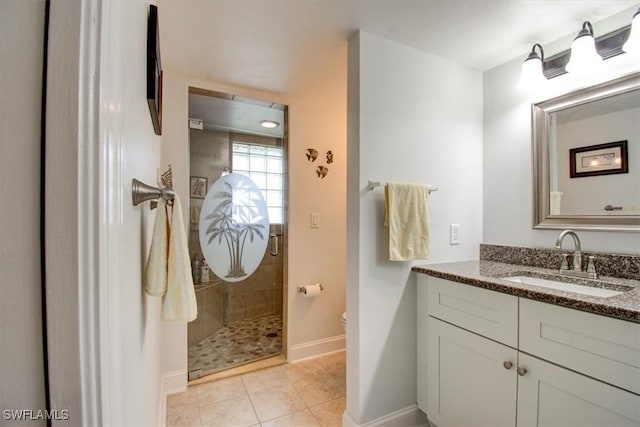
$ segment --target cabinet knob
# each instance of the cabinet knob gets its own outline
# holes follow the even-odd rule
[[[522,367],[518,367],[517,370],[518,375],[523,376],[527,373],[527,369]]]
[[[502,363],[504,364],[503,365],[505,369],[510,370],[512,368],[513,364],[512,362],[506,361]]]

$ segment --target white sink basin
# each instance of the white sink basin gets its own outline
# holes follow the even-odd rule
[[[520,275],[520,276],[505,277],[502,279],[517,283],[531,285],[564,291],[604,298],[608,298],[622,294],[621,291],[589,286],[579,285],[552,280],[545,279]]]

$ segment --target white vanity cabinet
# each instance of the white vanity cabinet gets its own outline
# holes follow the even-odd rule
[[[418,280],[418,404],[435,426],[640,426],[640,356],[640,325],[633,323],[565,308],[420,274]]]

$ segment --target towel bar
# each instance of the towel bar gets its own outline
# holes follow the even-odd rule
[[[367,189],[370,191],[374,190],[375,188],[384,185],[379,182],[380,181],[375,181],[369,180],[368,183]],[[428,192],[430,193],[438,190],[438,187],[429,186],[428,188]]]

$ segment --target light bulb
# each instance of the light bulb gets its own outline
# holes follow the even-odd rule
[[[597,52],[591,24],[587,21],[584,21],[582,29],[578,35],[573,41],[571,49],[570,59],[565,68],[567,72],[574,73],[588,73],[592,72],[602,63],[603,59]]]
[[[261,122],[260,120],[260,125],[265,128],[269,128],[270,129],[278,127],[280,124],[281,123],[271,120],[262,120]]]
[[[543,61],[542,57],[544,56],[541,45],[535,44],[531,52],[523,64],[522,67],[520,79],[517,85],[518,89],[523,91],[534,90],[545,84],[547,80],[543,73]],[[535,50],[537,46],[540,50],[541,55],[540,57]]]

